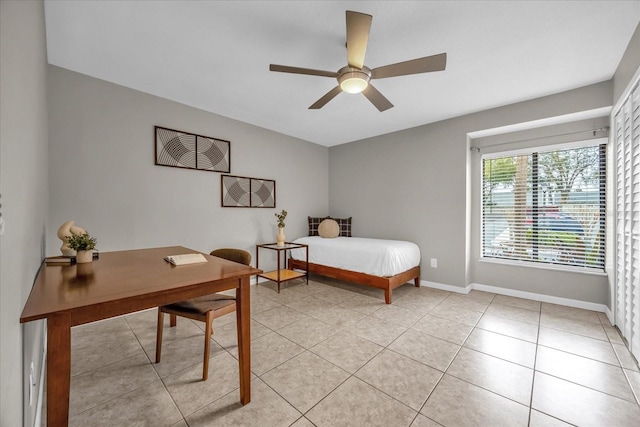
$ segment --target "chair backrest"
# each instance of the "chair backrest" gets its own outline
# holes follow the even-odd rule
[[[225,259],[242,264],[246,265],[250,265],[251,259],[251,254],[246,251],[241,249],[227,248],[220,248],[222,249],[217,249],[210,252],[210,255],[218,257]]]

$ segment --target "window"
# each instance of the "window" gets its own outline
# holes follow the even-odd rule
[[[513,155],[499,154],[483,156],[482,203],[482,258],[496,259],[526,261],[551,265],[564,265],[604,271],[606,145],[591,142],[591,145],[565,149],[533,149]]]

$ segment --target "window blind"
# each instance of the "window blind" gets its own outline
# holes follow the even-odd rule
[[[627,340],[630,350],[635,357],[640,360],[640,85],[636,83],[629,96],[614,117],[614,129],[616,153],[616,212],[615,216],[616,230],[615,234],[616,248],[616,269],[615,280],[616,298],[615,321],[622,334]]]
[[[566,149],[532,149],[517,155],[503,155],[499,153],[483,157],[482,202],[482,258],[525,261],[550,265],[562,265],[604,271],[606,154],[606,144],[592,144]]]

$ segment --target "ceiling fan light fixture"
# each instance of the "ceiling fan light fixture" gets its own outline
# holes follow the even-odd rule
[[[342,72],[338,77],[338,81],[341,89],[345,92],[355,94],[363,92],[367,88],[370,79],[370,75],[364,71],[356,69],[351,69],[348,71]]]

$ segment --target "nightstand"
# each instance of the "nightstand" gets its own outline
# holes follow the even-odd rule
[[[280,292],[280,284],[284,282],[302,277],[305,277],[308,286],[308,245],[288,242],[285,242],[284,246],[279,246],[275,243],[263,244],[256,245],[256,268],[259,268],[259,257],[260,249],[272,250],[277,252],[277,262],[275,270],[258,274],[257,277],[262,277],[268,279],[277,283],[278,293]],[[287,251],[304,247],[306,255],[306,271],[303,272],[291,270],[286,268]],[[280,255],[284,253],[284,256]]]

